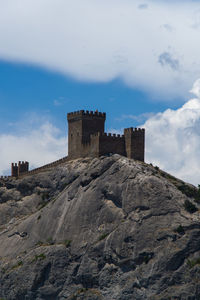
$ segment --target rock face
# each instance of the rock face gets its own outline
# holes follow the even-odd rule
[[[4,299],[71,300],[80,299],[100,300],[159,299],[200,299],[200,219],[198,209],[197,189],[149,165],[116,155],[109,157],[78,159],[34,175],[30,175],[17,180],[11,179],[0,182],[0,298]]]

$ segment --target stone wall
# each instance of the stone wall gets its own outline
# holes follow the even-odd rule
[[[29,163],[26,162],[12,163],[11,172],[12,177],[20,177],[29,174],[34,174],[73,159],[90,156],[91,157],[97,157],[108,154],[119,154],[127,157],[133,159],[144,161],[145,133],[145,129],[129,128],[124,129],[124,135],[105,133],[104,130],[106,115],[105,113],[80,110],[80,111],[69,113],[67,114],[68,126],[68,155],[56,161],[30,171],[29,170]]]

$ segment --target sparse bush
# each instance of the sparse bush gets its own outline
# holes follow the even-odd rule
[[[190,198],[194,198],[195,202],[200,203],[200,185],[198,185],[198,189],[195,188],[185,184],[184,182],[181,186],[178,186],[178,189],[184,194],[188,197]]]
[[[175,232],[179,233],[177,234],[183,234],[181,235],[185,234],[185,231],[182,225],[179,225],[175,230]]]
[[[43,253],[42,253],[38,255],[35,255],[34,259],[31,261],[34,262],[40,260],[44,260],[46,257],[47,256]]]
[[[61,186],[60,191],[62,191],[67,187],[68,183],[64,182]]]
[[[55,244],[54,243],[53,239],[51,238],[53,237],[49,237],[47,240],[47,243],[51,245]]]
[[[45,244],[41,241],[39,241],[34,245],[39,246],[41,246]]]
[[[39,210],[40,210],[46,206],[49,202],[43,202],[39,204]]]
[[[165,174],[162,176],[169,180],[173,182],[176,182],[177,180],[177,178],[169,174]]]
[[[200,203],[200,185],[198,185],[198,188],[196,194],[195,201],[198,203]]]
[[[197,211],[197,207],[191,202],[189,200],[185,200],[184,205],[184,207],[188,212],[193,213]]]
[[[189,186],[183,183],[181,186],[178,186],[178,189],[184,194],[188,197],[193,198],[195,198],[197,196],[197,192],[196,189]]]
[[[100,241],[106,238],[109,234],[110,233],[103,233],[103,234],[99,236],[99,241]]]
[[[189,268],[192,268],[196,265],[200,265],[200,257],[192,260],[188,260],[187,262],[187,266],[188,264]]]
[[[23,262],[22,261],[18,261],[17,264],[15,264],[12,268],[12,270],[17,268],[23,265]]]
[[[155,168],[158,172],[159,168],[158,165],[157,167],[156,165]]]
[[[66,240],[65,239],[64,244],[66,248],[70,247],[72,241],[70,240]]]
[[[49,198],[50,196],[48,192],[44,192],[42,195],[42,200],[50,199]]]

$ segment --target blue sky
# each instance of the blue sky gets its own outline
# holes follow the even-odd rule
[[[200,183],[200,79],[200,1],[110,0],[0,0],[0,146],[0,174],[9,174],[11,161],[28,160],[33,168],[60,158],[67,154],[67,125],[66,116],[67,112],[83,109],[88,110],[97,110],[107,112],[106,131],[120,132],[126,127],[144,126],[146,130],[146,160],[183,179],[195,184]]]
[[[109,82],[103,83],[94,83],[78,81],[67,76],[30,65],[0,61],[0,90],[1,106],[0,110],[1,116],[0,125],[0,132],[14,132],[21,129],[14,125],[24,118],[27,119],[29,114],[42,117],[35,120],[39,124],[44,119],[51,120],[62,131],[66,130],[66,113],[82,109],[89,110],[97,110],[107,112],[107,120],[106,125],[108,129],[118,129],[133,126],[137,126],[146,120],[150,114],[155,114],[168,108],[169,104],[166,100],[163,102],[153,98],[146,92],[129,87],[120,79],[115,79]],[[182,99],[176,99],[176,101],[170,101],[170,107],[177,108]],[[135,116],[135,119],[130,117]]]

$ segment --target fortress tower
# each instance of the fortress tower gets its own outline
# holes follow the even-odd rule
[[[144,157],[145,141],[145,130],[140,128],[126,128],[128,129],[124,129],[125,145],[126,151],[126,155],[129,159],[130,158],[137,160],[144,161]]]
[[[116,153],[127,157],[133,159],[144,161],[145,135],[145,130],[138,128],[130,128],[124,129],[124,135],[118,135],[104,132],[104,123],[105,125],[106,114],[96,111],[95,112],[82,110],[77,112],[67,113],[68,127],[68,155],[69,159],[91,156],[94,157],[98,157],[102,155],[106,155],[112,153]]]
[[[128,128],[124,129],[124,135],[105,133],[104,129],[105,127],[106,113],[80,110],[81,111],[72,112],[67,114],[68,126],[68,156],[46,165],[31,171],[32,172],[40,171],[43,169],[55,166],[63,162],[78,158],[89,157],[99,157],[103,155],[118,154],[128,157],[128,158],[137,160],[144,161],[145,147],[145,130],[140,128]],[[16,178],[28,172],[29,172],[29,162],[20,161],[17,163],[11,163],[11,176]]]
[[[11,176],[14,177],[18,177],[24,173],[28,172],[29,170],[29,164],[28,162],[20,161],[19,160],[18,164],[16,163],[12,163],[11,166]]]
[[[104,133],[104,125],[106,117],[106,113],[100,113],[97,111],[95,112],[82,110],[80,111],[69,113],[67,114],[68,124],[68,155],[73,158],[80,157],[82,157],[84,153],[84,148],[87,148],[87,145],[91,143],[91,135],[97,133],[97,132],[102,133]]]

